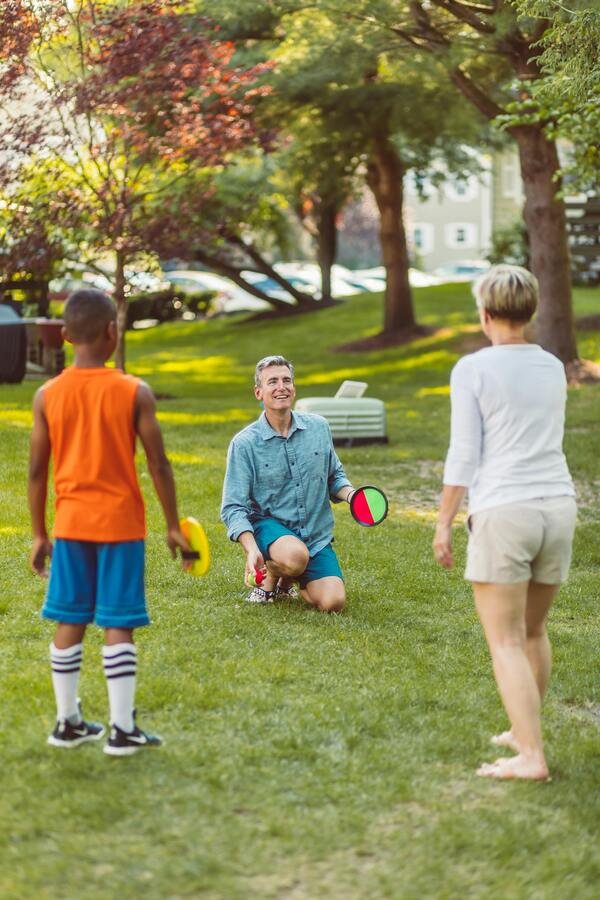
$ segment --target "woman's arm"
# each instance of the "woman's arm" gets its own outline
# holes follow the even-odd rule
[[[477,375],[471,362],[467,356],[454,367],[451,377],[451,431],[450,444],[444,468],[444,483],[433,544],[434,555],[443,568],[451,569],[454,563],[452,551],[452,523],[462,503],[468,488],[473,482],[480,461],[483,432],[483,424],[477,396]]]
[[[454,563],[452,551],[452,523],[461,505],[467,490],[465,486],[444,485],[441,499],[437,525],[433,543],[434,554],[437,561],[445,568],[450,569]]]

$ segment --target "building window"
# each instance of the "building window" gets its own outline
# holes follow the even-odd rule
[[[518,203],[522,198],[522,186],[519,165],[517,158],[503,162],[501,171],[502,191],[503,197],[512,199]]]
[[[445,183],[444,188],[447,198],[452,201],[464,203],[471,202],[477,198],[479,186],[476,177],[470,177],[465,180],[456,178],[449,180]]]
[[[445,229],[446,244],[449,248],[456,249],[472,249],[477,246],[478,234],[478,230],[476,225],[472,223],[449,223]]]
[[[421,222],[413,224],[410,235],[415,250],[420,254],[425,255],[431,253],[434,248],[434,227],[432,223],[426,223]]]

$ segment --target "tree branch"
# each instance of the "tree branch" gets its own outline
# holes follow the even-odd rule
[[[497,31],[495,25],[482,21],[477,14],[472,11],[469,4],[464,4],[456,0],[429,0],[432,4],[454,16],[457,19],[469,25],[475,30],[483,34],[493,34]]]
[[[259,271],[276,281],[280,286],[294,297],[300,305],[306,305],[316,302],[312,296],[298,290],[273,268],[256,248],[252,244],[244,242],[238,235],[228,233],[225,237],[228,242],[244,251],[256,265]]]
[[[228,278],[244,290],[260,299],[264,300],[277,309],[284,310],[289,310],[290,306],[287,302],[271,297],[261,290],[253,285],[245,281],[241,274],[241,270],[224,261],[220,257],[208,253],[196,247],[193,253],[193,258],[198,261],[206,265],[210,266],[216,271]]]
[[[504,113],[503,109],[477,85],[473,81],[462,69],[457,68],[449,73],[451,79],[463,94],[489,121]]]

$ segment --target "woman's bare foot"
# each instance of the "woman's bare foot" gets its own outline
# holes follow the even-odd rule
[[[511,758],[501,758],[492,763],[484,763],[477,771],[478,776],[503,780],[522,779],[531,780],[550,781],[548,767],[543,759],[535,759],[519,754]]]
[[[519,746],[511,730],[492,736],[490,740],[493,745],[508,748],[512,750],[517,754],[519,753]]]

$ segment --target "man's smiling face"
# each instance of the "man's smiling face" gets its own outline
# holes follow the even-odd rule
[[[260,386],[255,388],[255,395],[258,400],[263,402],[265,409],[279,412],[290,409],[295,398],[296,392],[290,369],[286,366],[273,365],[263,369],[260,376]]]

